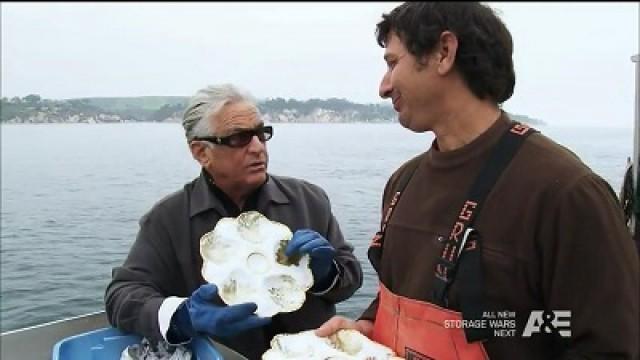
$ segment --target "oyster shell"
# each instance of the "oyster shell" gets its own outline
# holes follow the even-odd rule
[[[392,350],[371,340],[356,330],[342,329],[328,337],[319,337],[315,335],[314,330],[305,331],[295,334],[280,334],[275,336],[270,343],[271,348],[262,355],[262,360],[328,359],[359,360],[377,360],[398,359]]]
[[[309,264],[309,256],[295,257],[284,256],[285,247],[293,235],[286,225],[269,220],[257,211],[249,211],[241,214],[236,218],[229,217],[220,219],[213,230],[203,235],[200,240],[200,252],[203,259],[202,276],[208,282],[216,285],[220,296],[225,303],[230,305],[253,301],[258,305],[256,315],[268,318],[280,312],[290,312],[299,309],[306,299],[306,292],[313,284],[313,279]]]

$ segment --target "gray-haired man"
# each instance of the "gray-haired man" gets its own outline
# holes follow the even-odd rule
[[[335,314],[335,304],[350,297],[362,285],[362,270],[353,253],[353,247],[345,241],[331,209],[328,197],[322,189],[306,181],[267,174],[268,156],[265,142],[273,137],[273,128],[263,123],[254,99],[230,85],[208,87],[197,92],[185,111],[183,124],[191,153],[202,167],[201,175],[178,191],[159,201],[140,221],[139,233],[123,266],[115,269],[105,295],[106,310],[111,324],[123,330],[140,334],[150,339],[179,343],[187,340],[197,333],[204,333],[251,359],[260,357],[275,334],[296,332],[317,327]],[[205,282],[201,275],[202,260],[199,251],[199,241],[203,234],[210,232],[221,217],[234,217],[247,210],[257,210],[270,219],[287,225],[294,233],[286,254],[306,253],[310,255],[314,283],[302,308],[294,312],[278,314],[271,318],[261,318],[254,314],[256,307],[253,303],[227,306],[220,300],[215,286]]]

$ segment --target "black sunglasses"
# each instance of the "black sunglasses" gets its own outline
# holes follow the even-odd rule
[[[265,142],[271,139],[273,135],[273,126],[260,126],[254,129],[243,130],[227,136],[221,137],[214,136],[196,137],[192,140],[207,141],[219,145],[223,145],[236,148],[243,147],[250,143],[253,137],[256,135],[261,142]]]

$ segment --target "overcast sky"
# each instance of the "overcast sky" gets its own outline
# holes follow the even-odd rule
[[[246,88],[259,98],[280,97],[301,99],[337,97],[363,103],[380,102],[377,93],[379,81],[384,72],[383,51],[375,42],[374,30],[382,12],[387,12],[400,3],[207,3],[3,3],[1,7],[2,97],[24,96],[33,93],[52,99],[84,97],[166,95],[190,96],[198,89],[210,83],[231,82]],[[629,57],[638,52],[640,6],[636,3],[526,3],[488,3],[498,11],[512,33],[517,81],[514,95],[505,105],[505,109],[541,119],[551,124],[604,124],[620,127],[632,127],[634,99],[634,67]]]

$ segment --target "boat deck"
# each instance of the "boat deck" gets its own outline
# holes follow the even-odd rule
[[[40,360],[51,359],[54,345],[59,341],[67,337],[110,326],[107,319],[105,311],[101,311],[75,317],[63,319],[43,324],[7,332],[0,334],[0,359],[10,360],[19,359]],[[225,360],[246,360],[246,358],[223,345],[213,342],[216,349]]]

